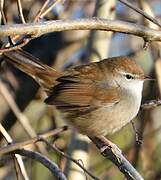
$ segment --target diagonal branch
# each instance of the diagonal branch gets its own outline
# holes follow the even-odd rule
[[[143,16],[147,19],[160,27],[161,27],[161,23],[156,19],[142,10],[132,4],[126,0],[117,0],[119,1],[125,5],[129,7]]]
[[[49,143],[46,139],[42,138],[41,137],[40,141],[44,142],[48,147],[62,156],[68,159],[74,163],[78,166],[86,173],[93,179],[95,180],[99,180],[100,179],[95,176],[85,168],[84,167],[84,166],[79,162],[80,161],[73,158],[69,155],[66,154],[62,151],[57,148],[56,145],[53,145]]]
[[[14,155],[13,156],[14,161],[15,159],[15,163],[17,163],[20,171],[22,175],[22,176],[24,179],[25,180],[29,180],[25,167],[22,159],[20,155],[16,154]],[[5,139],[8,143],[12,143],[13,141],[11,137],[7,132],[4,127],[3,127],[1,123],[0,124],[0,131],[3,135]],[[15,165],[16,173],[17,175],[17,169]]]
[[[10,153],[14,154],[15,154],[15,153],[20,155],[25,156],[29,158],[33,159],[39,162],[49,169],[52,173],[55,178],[61,180],[67,180],[67,179],[64,174],[59,168],[56,163],[53,162],[45,156],[37,152],[35,152],[27,150],[21,149],[22,150],[17,150]]]
[[[63,126],[63,127],[58,128],[50,131],[43,134],[39,135],[38,136],[22,142],[17,143],[13,143],[6,146],[0,148],[0,155],[5,155],[3,154],[9,153],[18,149],[21,149],[26,146],[34,143],[38,141],[43,138],[46,138],[57,135],[66,130],[67,130],[67,126]]]
[[[41,19],[53,9],[56,5],[62,1],[63,0],[57,0],[55,1],[51,4],[49,8],[48,8],[41,14],[39,18]]]
[[[130,163],[122,154],[120,150],[116,149],[115,150],[111,147],[106,146],[106,149],[104,143],[101,139],[97,138],[90,138],[92,141],[97,147],[101,152],[102,155],[106,157],[114,163],[125,176],[128,180],[143,180],[143,179],[139,173],[137,171]],[[103,151],[101,150],[104,149]]]

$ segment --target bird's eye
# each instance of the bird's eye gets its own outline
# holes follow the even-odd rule
[[[132,75],[128,74],[126,74],[125,77],[127,80],[130,80],[134,78]]]

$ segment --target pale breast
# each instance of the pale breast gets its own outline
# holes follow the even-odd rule
[[[141,101],[141,94],[140,92],[140,96],[136,96],[133,94],[127,94],[126,92],[126,96],[122,98],[119,102],[112,106],[106,105],[108,106],[105,105],[96,109],[94,109],[86,113],[82,114],[81,113],[77,116],[69,116],[71,115],[66,116],[68,120],[69,123],[77,129],[80,133],[88,135],[94,135],[94,136],[111,134],[119,130],[120,129],[132,120],[137,114],[138,113]]]

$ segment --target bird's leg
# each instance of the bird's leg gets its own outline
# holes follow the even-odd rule
[[[105,144],[104,145],[101,149],[101,151],[102,153],[105,149],[110,148],[113,152],[117,152],[122,153],[121,151],[116,144],[113,143],[109,140],[103,136],[98,137],[101,139],[99,140],[103,140],[101,141]]]
[[[111,149],[113,153],[117,155],[119,152],[119,154],[122,153],[121,150],[116,146],[118,145],[116,145],[109,140],[103,136],[100,136],[96,137],[90,137],[90,138],[97,146],[100,150],[102,154],[106,149]]]
[[[135,126],[135,123],[132,121],[131,120],[132,127],[134,131],[135,135],[135,140],[137,145],[141,145],[142,144],[142,140],[140,139],[139,134]]]

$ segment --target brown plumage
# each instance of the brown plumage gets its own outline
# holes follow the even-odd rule
[[[42,86],[47,93],[50,93],[50,89],[52,88],[55,83],[55,79],[60,76],[61,76],[61,73],[60,73],[46,65],[41,63],[38,59],[25,51],[21,50],[16,50],[12,51],[11,51],[4,53],[4,57],[5,56],[7,61],[12,64],[16,67],[30,76],[37,81],[40,86]]]
[[[133,61],[126,57],[116,57],[103,60],[99,62],[78,66],[62,73],[58,72],[52,68],[39,62],[39,60],[27,53],[21,50],[16,51],[12,51],[4,54],[9,62],[32,77],[44,88],[48,95],[48,97],[45,101],[47,104],[54,105],[61,111],[66,120],[82,133],[88,135],[95,135],[93,136],[103,135],[115,132],[128,123],[136,114],[139,108],[141,99],[141,88],[139,91],[139,98],[137,102],[135,102],[136,97],[121,86],[124,82],[124,72],[129,73],[135,80],[143,81],[144,77],[144,74],[141,68]],[[129,112],[125,110],[125,108],[129,109]]]

